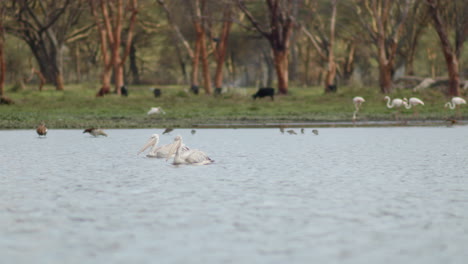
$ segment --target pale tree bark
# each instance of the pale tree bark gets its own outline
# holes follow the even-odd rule
[[[379,85],[382,93],[390,93],[392,86],[392,77],[395,66],[395,60],[399,39],[412,2],[411,0],[397,0],[393,1],[385,0],[363,0],[363,6],[356,4],[356,8],[357,14],[363,26],[367,31],[377,51],[376,55],[379,69]]]
[[[338,0],[331,0],[332,8],[332,14],[330,20],[330,40],[328,43],[328,62],[327,73],[325,79],[325,92],[328,93],[333,91],[331,87],[334,85],[336,85],[335,82],[337,67],[335,60],[334,52],[335,36],[335,32],[336,12]]]
[[[269,21],[268,25],[261,25],[249,10],[243,0],[236,0],[239,8],[246,16],[255,30],[268,40],[273,51],[275,67],[277,75],[278,87],[279,94],[287,94],[288,92],[289,81],[288,66],[288,54],[290,43],[290,39],[294,25],[295,17],[292,15],[296,5],[298,4],[297,0],[266,0]]]
[[[458,6],[458,1],[450,2],[444,2],[436,0],[426,0],[429,12],[432,18],[434,27],[437,32],[445,59],[446,62],[449,80],[449,85],[447,94],[451,96],[460,96],[460,87],[459,60],[463,46],[463,44],[466,40],[468,33],[468,18],[466,4],[462,2],[462,6]],[[453,49],[450,41],[447,29],[449,23],[443,20],[441,12],[450,5],[452,5],[453,9],[451,16],[455,16],[456,23],[455,27],[455,46]]]
[[[89,0],[99,33],[101,45],[102,56],[104,67],[102,75],[102,87],[98,95],[104,95],[106,89],[110,89],[111,69],[113,70],[114,76],[114,80],[115,92],[120,95],[121,93],[121,88],[124,84],[124,64],[130,52],[131,45],[133,38],[133,33],[136,22],[136,17],[138,12],[137,5],[137,0],[127,0],[124,5],[124,0]],[[127,35],[124,44],[126,45],[121,53],[121,50],[123,26],[124,20],[128,20]]]

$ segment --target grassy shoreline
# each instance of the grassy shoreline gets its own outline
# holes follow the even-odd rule
[[[17,92],[8,91],[6,95],[16,102],[12,105],[0,105],[0,129],[34,129],[40,121],[45,121],[48,127],[58,129],[94,127],[109,128],[156,128],[175,127],[179,128],[206,127],[211,123],[211,127],[243,127],[283,125],[293,127],[295,123],[301,123],[301,127],[324,126],[352,126],[351,120],[354,109],[352,98],[357,95],[365,97],[366,101],[359,113],[356,125],[369,126],[382,124],[387,125],[437,125],[444,124],[444,120],[455,118],[455,111],[443,108],[448,99],[441,92],[430,90],[414,93],[409,90],[396,90],[390,97],[418,97],[424,101],[425,105],[419,108],[419,117],[413,116],[413,109],[400,109],[400,122],[394,122],[396,110],[387,108],[383,99],[377,88],[367,88],[341,87],[336,94],[323,94],[321,87],[307,88],[291,87],[289,96],[276,96],[274,101],[268,98],[253,100],[250,96],[255,92],[256,88],[239,88],[228,91],[219,96],[193,95],[188,93],[180,86],[162,86],[162,97],[154,98],[149,86],[131,86],[129,97],[121,97],[112,94],[102,98],[95,98],[96,85],[68,85],[63,92],[54,91],[52,87],[47,87],[42,93],[31,88]],[[149,108],[159,106],[167,112],[163,115],[146,115]],[[462,120],[468,118],[468,105],[460,108],[461,117],[457,120]]]

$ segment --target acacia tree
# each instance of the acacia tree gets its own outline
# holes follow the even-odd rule
[[[434,27],[437,32],[445,59],[447,67],[449,79],[448,95],[452,96],[456,96],[460,95],[460,91],[459,87],[460,83],[459,68],[459,59],[461,55],[464,42],[468,36],[468,8],[465,2],[456,0],[448,2],[440,0],[426,0],[429,12],[432,18]],[[450,42],[448,28],[451,23],[454,29],[455,34],[454,49]],[[448,12],[450,14],[443,15],[444,12]]]
[[[403,31],[401,38],[401,45],[399,49],[402,58],[404,59],[406,68],[405,69],[407,75],[414,75],[414,60],[419,40],[422,34],[427,27],[429,19],[428,13],[426,8],[424,2],[420,1],[416,1],[410,10],[407,20],[404,26]]]
[[[266,25],[258,22],[243,0],[237,0],[238,7],[245,15],[255,30],[268,40],[272,49],[274,58],[274,62],[277,75],[279,94],[287,94],[289,81],[288,70],[288,54],[291,34],[293,29],[295,18],[293,15],[294,6],[298,4],[296,0],[265,0],[268,12],[268,17],[269,23]]]
[[[113,70],[114,78],[115,92],[120,95],[121,91],[120,87],[124,85],[124,66],[126,59],[129,55],[132,41],[134,28],[136,21],[136,16],[138,12],[137,5],[137,0],[88,0],[99,32],[99,37],[101,44],[101,50],[103,63],[102,86],[98,95],[103,95],[110,91],[111,70]],[[126,35],[125,48],[121,52],[122,36],[124,29],[123,25],[124,20],[128,20],[128,26],[126,29],[127,37]]]
[[[215,52],[216,58],[215,86],[215,88],[221,89],[223,81],[223,67],[225,59],[227,49],[227,45],[230,31],[232,25],[232,21],[231,17],[232,9],[230,3],[226,3],[224,6],[223,17],[223,26],[222,26],[220,38],[217,39],[217,44]]]
[[[395,66],[395,59],[397,52],[397,48],[402,30],[408,14],[408,11],[412,2],[411,0],[397,0],[393,1],[385,0],[356,0],[355,8],[362,26],[366,29],[368,34],[376,48],[377,54],[376,56],[379,67],[379,77],[380,89],[382,93],[390,93],[392,86],[392,77]]]
[[[337,8],[338,0],[330,0],[331,8],[329,36],[327,36],[321,32],[318,32],[318,36],[315,36],[308,31],[303,25],[301,28],[302,30],[313,44],[322,60],[327,62],[325,82],[324,83],[325,87],[324,88],[325,93],[333,92],[332,88],[335,83],[335,81],[337,70],[337,64],[335,60],[334,45],[335,47],[335,29]]]
[[[201,55],[202,64],[204,88],[206,94],[212,94],[211,81],[209,70],[208,53],[206,44],[206,40],[205,21],[204,16],[201,15],[205,13],[206,4],[206,0],[195,0],[191,9],[192,13],[192,20],[196,35],[195,47],[195,51],[193,59],[192,72],[192,88],[198,89],[198,66]]]
[[[159,5],[163,8],[165,14],[170,27],[171,27],[172,31],[173,42],[175,47],[177,51],[177,54],[184,78],[187,79],[186,73],[185,60],[182,54],[182,50],[186,50],[185,51],[189,58],[193,61],[194,57],[194,52],[189,43],[182,33],[179,27],[174,20],[172,13],[167,5],[164,0],[158,0]]]
[[[39,66],[40,71],[47,81],[54,84],[57,90],[64,90],[63,69],[63,54],[65,42],[74,37],[70,35],[71,30],[77,23],[83,10],[80,8],[83,1],[79,0],[74,1],[70,0],[59,1],[51,0],[12,0],[11,6],[15,13],[13,17],[13,24],[5,25],[7,32],[12,34],[25,41],[30,48]],[[75,31],[74,34],[81,34]]]

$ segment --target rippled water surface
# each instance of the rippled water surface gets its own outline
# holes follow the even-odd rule
[[[182,135],[187,146],[205,151],[216,163],[206,166],[174,166],[165,161],[135,155],[152,134],[163,130],[107,130],[108,138],[94,138],[77,130],[50,130],[46,138],[38,138],[34,130],[0,131],[0,263],[285,263],[468,263],[468,127],[397,127],[393,128],[321,128],[317,137],[309,129],[297,135],[281,134],[278,129],[198,129],[194,136],[186,129],[176,129],[169,135],[161,135],[161,143],[168,144],[175,135]]]

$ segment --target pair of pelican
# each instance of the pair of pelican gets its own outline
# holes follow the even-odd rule
[[[159,134],[153,134],[148,141],[141,149],[137,154],[139,154],[144,151],[148,148],[151,147],[150,151],[148,152],[147,157],[156,158],[165,158],[167,162],[167,160],[173,158],[173,164],[176,165],[184,164],[199,165],[207,165],[215,161],[210,158],[204,152],[195,149],[191,149],[184,145],[181,136],[175,136],[173,143],[161,146],[157,145],[159,141]]]

